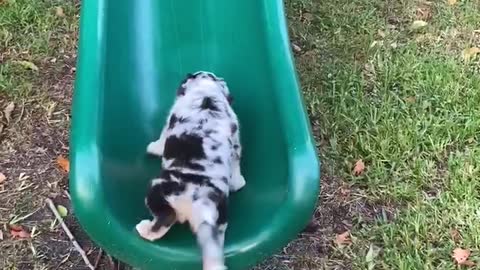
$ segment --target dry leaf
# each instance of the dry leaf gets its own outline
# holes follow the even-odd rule
[[[62,7],[57,7],[56,10],[56,15],[59,17],[63,17],[65,16],[64,11]]]
[[[417,30],[422,28],[428,25],[428,23],[422,20],[417,20],[413,22],[410,28],[412,29],[410,30]]]
[[[66,172],[69,172],[70,170],[69,160],[63,157],[64,156],[60,156],[57,158],[57,162],[60,167]]]
[[[450,235],[452,239],[454,242],[458,242],[460,240],[461,236],[460,232],[456,229],[451,229],[450,231]]]
[[[365,259],[368,265],[368,270],[372,270],[374,269],[376,264],[375,261],[382,249],[371,244],[369,250],[366,255]]]
[[[473,58],[478,54],[480,53],[480,48],[476,47],[472,47],[472,48],[465,49],[462,54],[464,60],[467,61],[468,61]]]
[[[475,266],[475,263],[472,261],[466,260],[468,261],[465,261],[462,265],[466,266],[471,267]]]
[[[31,237],[30,233],[25,230],[24,229],[23,227],[19,225],[11,224],[10,227],[10,234],[15,238],[29,238]]]
[[[341,187],[339,190],[340,195],[344,197],[349,197],[351,193],[351,192],[350,188],[345,186],[346,187]]]
[[[23,229],[22,226],[15,224],[9,224],[9,228],[12,230],[14,230],[18,231]]]
[[[4,174],[0,172],[0,184],[1,184],[6,180],[6,176]]]
[[[457,1],[458,0],[448,0],[448,4],[451,5],[455,5]]]
[[[381,41],[373,41],[370,46],[370,48],[373,48],[378,45],[379,47],[383,46],[383,43],[385,42]]]
[[[350,231],[345,231],[344,233],[338,234],[337,234],[335,239],[335,243],[340,246],[344,245],[348,245],[351,244]]]
[[[454,248],[453,254],[452,256],[458,265],[473,266],[474,264],[473,262],[468,260],[469,257],[471,253],[469,250],[467,250],[460,248],[456,248],[455,250]]]
[[[432,18],[432,14],[431,7],[427,5],[424,6],[419,8],[418,7],[416,14],[416,18],[418,18],[420,20],[424,21],[428,20]]]
[[[3,232],[4,231],[0,230],[0,241],[4,239]]]
[[[378,35],[382,38],[385,38],[386,36],[385,32],[381,30],[379,30],[377,31]]]
[[[11,234],[14,238],[18,237],[19,238],[29,238],[31,237],[30,233],[27,232],[23,230],[19,231],[17,231],[11,230]]]
[[[313,20],[314,16],[310,13],[307,12],[302,14],[303,19],[307,22],[311,22]]]
[[[293,50],[298,53],[302,51],[301,47],[294,43],[291,43],[292,47]]]
[[[5,117],[7,121],[7,123],[9,123],[11,118],[11,115],[15,107],[15,106],[14,102],[10,102],[5,108],[4,111]]]
[[[412,96],[411,97],[407,97],[403,100],[405,100],[405,102],[412,104],[416,102],[416,97]]]
[[[360,175],[364,172],[365,168],[365,164],[364,163],[361,159],[356,162],[353,170],[353,174],[356,176]]]
[[[29,61],[14,61],[17,63],[28,69],[35,70],[33,71],[38,71],[39,69],[35,64]]]

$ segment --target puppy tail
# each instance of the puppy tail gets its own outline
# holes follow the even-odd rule
[[[202,250],[203,264],[203,270],[223,270],[227,269],[224,264],[223,244],[221,240],[222,233],[218,225],[214,225],[209,223],[205,221],[199,225],[197,232],[197,240]]]

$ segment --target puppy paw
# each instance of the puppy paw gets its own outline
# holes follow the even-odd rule
[[[147,153],[150,154],[158,156],[162,156],[163,154],[163,148],[159,141],[156,141],[149,143],[146,150]]]
[[[240,176],[235,177],[232,182],[231,185],[230,190],[234,192],[238,191],[243,188],[246,184],[246,182],[243,176],[242,175],[238,175]]]
[[[139,234],[141,237],[150,241],[154,241],[159,239],[161,238],[169,231],[170,227],[162,227],[158,230],[156,231],[152,231],[152,228],[155,222],[156,221],[144,220],[142,221],[136,225],[136,229]]]
[[[150,237],[152,225],[152,221],[148,220],[142,220],[141,222],[137,224],[135,228],[136,228],[137,231],[142,238],[149,239]]]
[[[223,262],[218,260],[212,259],[205,259],[203,263],[203,270],[227,270],[227,268],[223,263]]]

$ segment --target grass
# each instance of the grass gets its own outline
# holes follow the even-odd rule
[[[480,97],[479,60],[474,60],[467,63],[462,59],[462,51],[467,48],[480,45],[480,34],[474,31],[480,29],[480,1],[462,1],[451,7],[446,2],[398,1],[349,1],[337,0],[318,3],[314,1],[290,1],[290,21],[294,40],[303,46],[304,51],[297,57],[298,64],[310,112],[319,127],[322,157],[329,170],[325,172],[343,181],[364,199],[372,203],[395,207],[395,217],[391,219],[380,216],[368,223],[354,222],[350,229],[356,239],[350,247],[341,251],[341,258],[351,260],[353,269],[456,269],[450,256],[455,247],[471,249],[473,261],[479,260],[478,209],[480,198],[477,180],[479,176],[478,162],[480,125],[478,104]],[[351,172],[353,165],[358,158],[365,161],[367,169],[361,177],[354,177]],[[368,264],[366,254],[371,244],[382,249],[382,253]],[[425,20],[429,24],[423,29],[412,31],[410,27],[414,20]],[[453,240],[449,233],[457,229],[463,238]]]
[[[77,5],[75,1],[44,0],[40,1],[26,0],[2,0],[0,4],[0,64],[0,93],[24,97],[32,94],[34,80],[41,80],[42,76],[49,75],[42,72],[36,72],[27,68],[18,61],[27,61],[39,67],[43,72],[49,66],[60,67],[64,63],[66,52],[75,51],[78,27]],[[57,65],[50,65],[57,62]]]
[[[451,6],[445,1],[402,0],[398,1],[366,0],[287,0],[286,4],[292,42],[302,49],[295,54],[307,106],[323,164],[322,191],[320,204],[310,227],[280,253],[268,260],[260,269],[457,269],[450,255],[455,247],[472,250],[471,260],[480,264],[480,192],[480,106],[480,56],[465,62],[461,55],[465,49],[480,46],[480,0],[462,0]],[[0,0],[0,107],[12,100],[18,105],[13,114],[15,122],[6,126],[1,136],[0,155],[8,157],[0,162],[0,168],[10,179],[26,172],[34,186],[22,194],[5,193],[0,199],[0,223],[6,223],[12,217],[35,213],[23,221],[25,226],[40,228],[40,236],[32,242],[0,241],[7,252],[0,260],[0,269],[37,269],[48,268],[68,269],[82,262],[69,248],[69,244],[61,230],[49,230],[51,216],[43,210],[42,196],[62,193],[62,182],[47,188],[41,180],[61,178],[53,160],[60,154],[66,154],[63,145],[67,145],[72,74],[78,30],[78,4],[74,1],[44,0]],[[351,230],[353,244],[343,247],[333,244],[334,235]],[[351,169],[358,159],[365,161],[366,169],[362,175],[354,176]],[[411,26],[416,19],[428,22],[424,28],[412,31]],[[38,71],[28,69],[17,61],[27,61],[37,65]],[[88,241],[83,240],[84,249],[95,250]],[[17,188],[11,180],[6,186],[7,190]],[[59,250],[52,248],[60,242],[65,241]],[[38,154],[36,148],[45,148],[45,154]],[[40,251],[34,255],[31,246]],[[63,16],[56,11],[62,6]],[[70,219],[70,226],[75,227],[75,221]]]

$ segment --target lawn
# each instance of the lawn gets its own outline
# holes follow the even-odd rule
[[[443,0],[439,1],[401,0],[290,0],[286,2],[291,38],[305,99],[323,166],[320,201],[311,223],[299,237],[256,269],[458,269],[451,255],[456,247],[470,251],[469,262],[480,264],[480,107],[480,50],[474,49],[480,46],[480,0]],[[57,163],[57,157],[68,156],[68,131],[70,119],[70,105],[75,66],[79,2],[54,0],[0,0],[0,168],[6,178],[0,185],[0,248],[0,269],[86,269],[80,257],[45,204],[46,196],[70,209],[68,197],[65,192],[68,188],[68,176]],[[67,213],[66,222],[93,263],[99,251],[76,224],[73,213]],[[8,223],[13,220],[35,235],[30,239],[12,239]],[[111,263],[107,256],[102,256],[100,269],[111,269]],[[12,101],[15,106],[11,114],[4,111]]]

